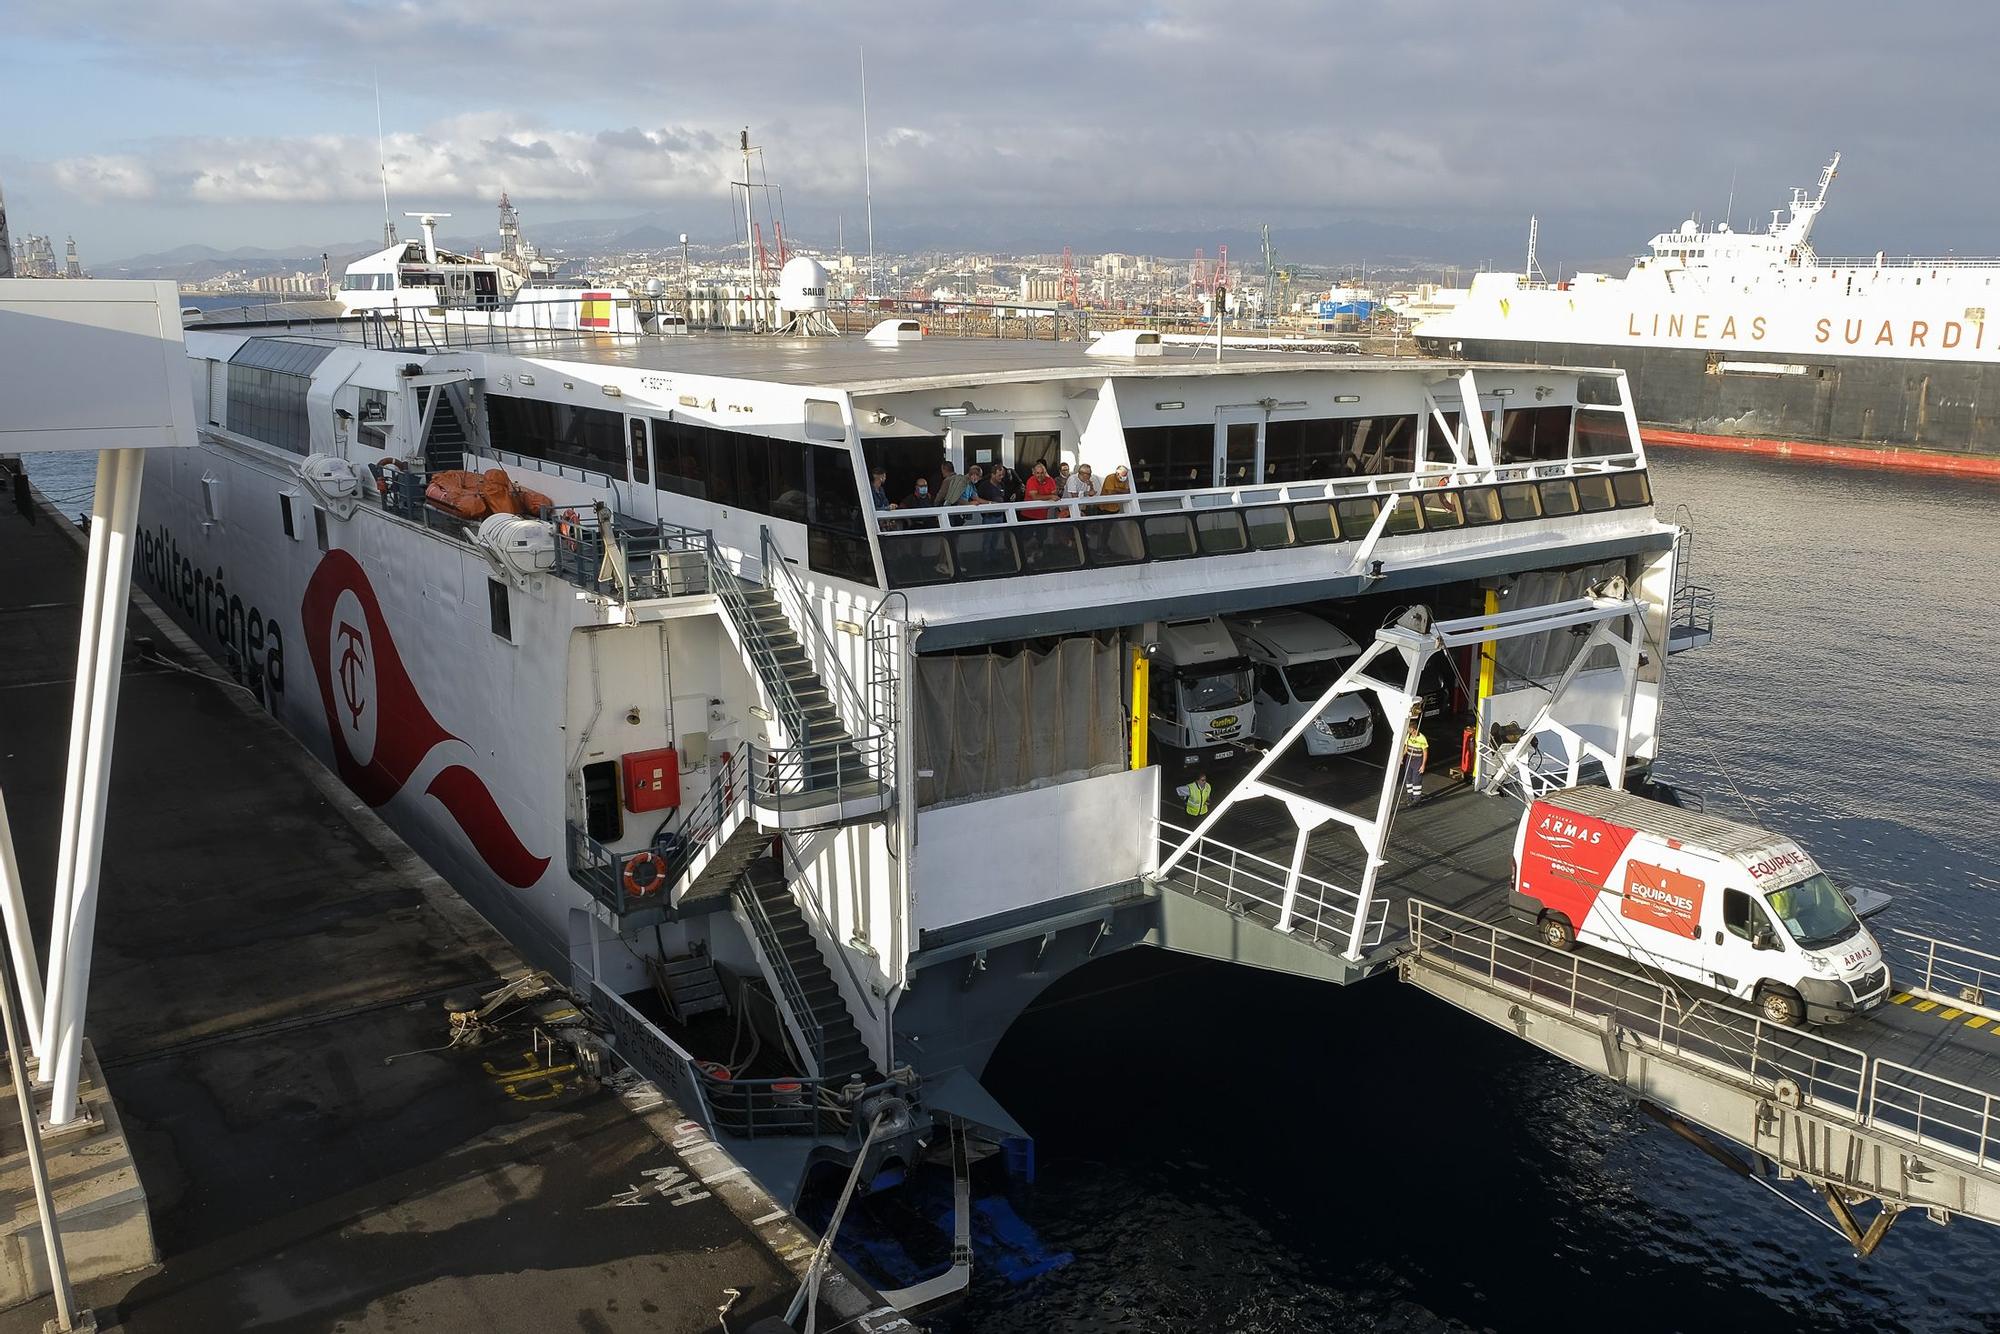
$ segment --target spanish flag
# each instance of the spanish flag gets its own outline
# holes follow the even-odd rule
[[[586,292],[580,298],[579,328],[607,329],[611,328],[612,294],[605,292]]]

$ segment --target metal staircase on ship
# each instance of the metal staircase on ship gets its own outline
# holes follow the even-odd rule
[[[570,830],[571,874],[610,909],[621,928],[729,910],[746,929],[808,1075],[822,1082],[876,1084],[882,1079],[829,965],[840,949],[830,930],[813,925],[794,890],[794,842],[825,830],[884,820],[892,813],[896,792],[894,734],[897,660],[887,627],[873,628],[869,645],[869,691],[865,698],[841,662],[814,603],[767,529],[762,535],[758,579],[732,568],[709,534],[638,526],[614,527],[619,557],[606,564],[601,549],[583,553],[582,564],[611,574],[604,591],[628,598],[712,593],[723,608],[723,624],[756,682],[760,706],[782,739],[776,744],[754,743],[733,750],[703,797],[682,812],[676,843],[660,857],[659,879],[637,895],[626,885],[622,856],[604,850],[573,824]]]

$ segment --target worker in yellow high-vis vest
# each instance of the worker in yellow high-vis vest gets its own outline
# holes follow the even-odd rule
[[[1411,714],[1403,752],[1403,783],[1406,802],[1414,803],[1423,797],[1423,775],[1428,759],[1429,741],[1421,730],[1422,714],[1420,709]]]
[[[1191,782],[1176,789],[1177,794],[1184,799],[1186,814],[1194,819],[1204,817],[1210,812],[1213,790],[1207,774],[1204,770]]]

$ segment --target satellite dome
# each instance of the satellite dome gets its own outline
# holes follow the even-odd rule
[[[781,310],[792,312],[820,311],[828,308],[829,280],[827,270],[816,260],[806,256],[798,256],[787,261],[781,269],[778,284],[778,303]]]

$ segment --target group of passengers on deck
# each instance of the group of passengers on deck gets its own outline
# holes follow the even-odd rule
[[[973,463],[961,474],[947,458],[934,485],[932,476],[918,474],[909,493],[895,500],[886,492],[887,470],[878,465],[870,469],[872,505],[877,512],[1021,504],[1018,514],[1022,521],[1039,521],[1074,515],[1080,507],[1052,503],[1132,494],[1130,468],[1122,463],[1100,480],[1089,463],[1060,462],[1053,474],[1045,461],[1035,461],[1025,477],[997,461],[987,464]],[[1082,508],[1085,513],[1116,513],[1119,504]],[[985,516],[984,522],[1002,522],[1000,513]],[[1053,502],[1045,507],[1029,504],[1038,501]]]

